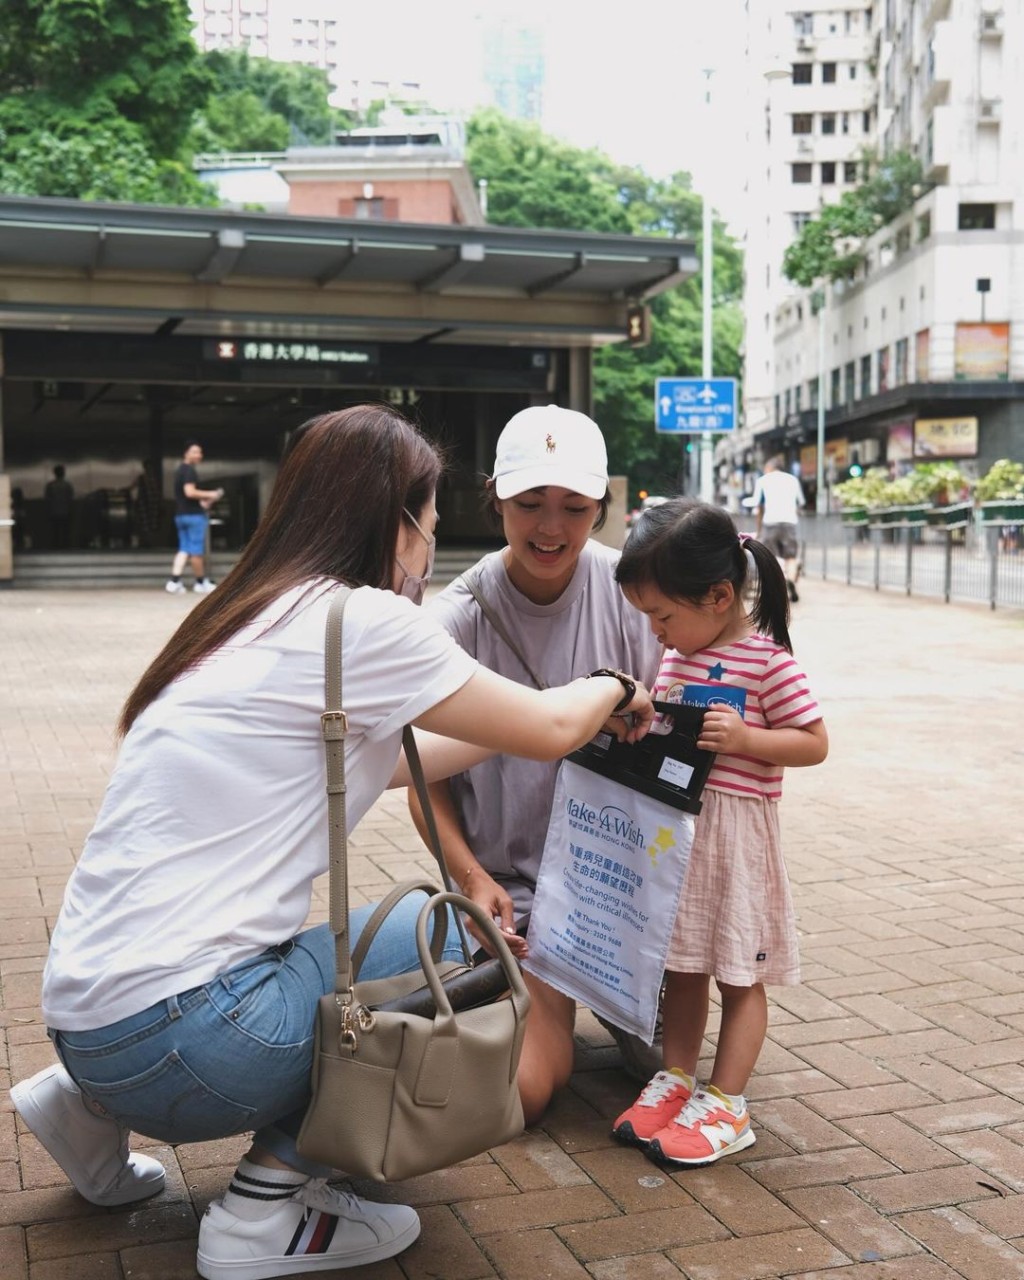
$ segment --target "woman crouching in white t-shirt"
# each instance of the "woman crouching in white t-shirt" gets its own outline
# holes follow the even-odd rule
[[[211,1280],[241,1280],[372,1263],[403,1250],[420,1233],[417,1213],[404,1205],[371,1204],[327,1185],[327,1170],[303,1161],[294,1142],[308,1101],[315,1009],[334,984],[334,942],[327,925],[304,931],[314,878],[327,869],[328,848],[321,731],[326,612],[337,583],[353,586],[343,625],[348,818],[353,827],[386,787],[409,781],[399,753],[402,727],[412,722],[429,732],[422,751],[427,779],[442,777],[496,750],[553,760],[589,739],[623,699],[623,682],[607,675],[540,692],[500,678],[460,650],[444,629],[417,609],[433,559],[439,456],[417,429],[386,407],[359,406],[312,420],[292,437],[264,518],[230,576],[194,608],[133,690],[121,715],[124,741],[95,825],[69,882],[43,978],[43,1014],[62,1063],[16,1086],[12,1098],[22,1118],[86,1198],[102,1206],[128,1203],[160,1191],[165,1172],[153,1158],[128,1152],[128,1129],[174,1144],[256,1131],[224,1198],[211,1205],[199,1229],[198,1270]],[[374,941],[362,976],[404,971],[416,966],[411,902],[405,916]],[[645,732],[654,713],[642,687],[628,706]]]
[[[597,424],[584,414],[553,405],[528,407],[511,417],[498,438],[493,478],[487,482],[487,502],[499,519],[508,545],[486,557],[441,592],[426,608],[480,664],[528,687],[559,685],[603,667],[630,671],[649,684],[656,678],[662,649],[645,620],[623,598],[613,575],[620,553],[590,538],[605,521],[609,484],[605,441]],[[500,921],[506,932],[519,928],[530,913],[555,790],[557,764],[498,755],[430,789],[449,868],[462,891]],[[555,1090],[567,1082],[572,1071],[575,1002],[532,974],[525,974],[532,1002],[517,1079],[527,1124],[539,1121]],[[625,1066],[646,1081],[660,1065],[660,1054],[606,1023],[619,1043]],[[521,958],[526,956],[525,939],[511,936],[508,944]],[[421,823],[415,795],[409,795],[414,818]]]

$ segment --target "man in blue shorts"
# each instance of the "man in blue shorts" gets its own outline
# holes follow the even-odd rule
[[[182,460],[176,468],[174,479],[174,490],[176,510],[175,521],[178,537],[178,550],[174,558],[171,576],[164,587],[168,593],[183,593],[186,589],[180,578],[189,561],[195,576],[194,592],[207,595],[216,585],[205,576],[204,560],[209,507],[223,496],[223,489],[208,490],[200,488],[196,468],[203,458],[203,449],[196,441],[188,441],[185,447]]]

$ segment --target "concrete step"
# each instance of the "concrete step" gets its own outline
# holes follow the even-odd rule
[[[15,554],[13,587],[19,589],[47,588],[74,589],[109,589],[128,588],[153,589],[162,586],[167,578],[173,551],[127,549],[104,551],[52,552],[34,551]],[[433,580],[438,586],[449,582],[492,548],[482,547],[438,547]],[[237,561],[238,552],[213,552],[209,569],[214,582],[222,580]]]

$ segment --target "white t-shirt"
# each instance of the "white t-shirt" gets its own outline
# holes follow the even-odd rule
[[[796,525],[798,520],[798,510],[805,505],[805,497],[800,483],[795,476],[784,471],[777,470],[766,473],[757,480],[750,504],[754,509],[763,502],[763,525],[786,524]]]
[[[195,670],[174,681],[142,712],[125,738],[95,826],[67,887],[43,979],[43,1015],[47,1024],[62,1031],[103,1027],[208,980],[302,930],[310,905],[312,880],[328,866],[326,770],[319,718],[324,708],[324,636],[331,584],[319,583],[293,589]],[[351,831],[387,785],[398,759],[402,727],[461,687],[478,668],[441,627],[407,599],[366,586],[351,593],[343,619],[343,702],[350,724],[345,746],[348,826]],[[286,613],[312,585],[313,591],[286,619]]]
[[[584,547],[572,579],[560,597],[551,604],[534,604],[514,587],[505,568],[503,551],[492,553],[479,562],[481,593],[497,614],[534,672],[549,686],[562,685],[601,667],[621,668],[651,687],[657,674],[662,650],[651,630],[649,620],[626,601],[613,576],[619,553],[590,539]],[[500,754],[451,779],[452,792],[468,844],[482,865],[512,896],[518,917],[530,910],[550,815],[558,766]],[[427,611],[442,623],[463,648],[488,669],[533,688],[530,675],[487,620],[465,585],[463,577],[455,580],[427,606]]]

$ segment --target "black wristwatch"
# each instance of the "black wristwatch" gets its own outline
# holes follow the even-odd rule
[[[618,715],[628,707],[636,695],[636,684],[628,675],[621,671],[607,668],[602,668],[589,673],[589,677],[600,676],[611,677],[617,679],[623,687],[624,691],[623,697],[613,709],[611,715]]]

